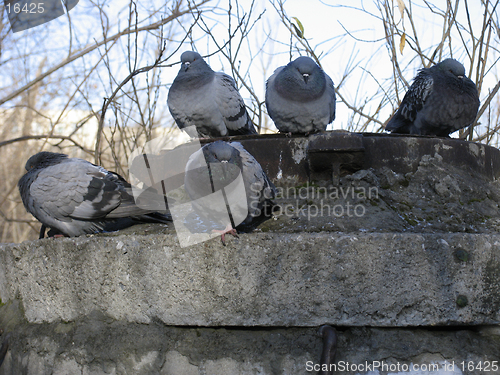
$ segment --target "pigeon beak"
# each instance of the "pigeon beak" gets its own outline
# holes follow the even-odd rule
[[[460,79],[463,79],[465,77],[462,75],[456,76]]]
[[[229,170],[229,165],[227,160],[221,160],[221,165],[224,176],[224,178],[227,178]]]
[[[191,63],[189,62],[184,62],[182,65],[184,71],[187,71],[190,66]]]
[[[309,75],[310,74],[305,73],[303,75],[302,73],[305,82],[306,84],[308,83]]]

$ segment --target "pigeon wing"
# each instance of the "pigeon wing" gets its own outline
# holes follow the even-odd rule
[[[91,220],[105,217],[111,211],[120,205],[120,191],[115,181],[106,178],[109,172],[102,168],[80,159],[73,159],[69,162],[63,163],[48,167],[41,171],[37,178],[30,187],[32,198],[40,203],[41,209],[58,220],[67,221],[74,219]]]
[[[330,114],[329,123],[333,122],[335,120],[336,110],[336,100],[335,89],[334,84],[332,80],[329,76],[325,74],[326,82],[327,80],[327,85],[325,93],[325,95],[329,95],[331,99],[330,104]]]
[[[225,124],[228,130],[229,135],[234,135],[257,134],[254,126],[247,112],[244,101],[237,89],[235,82],[232,77],[224,73],[218,72],[216,76],[214,84],[216,92],[215,93],[215,99],[217,104],[224,119]]]
[[[389,122],[387,125],[386,130],[390,131],[395,130],[410,123],[413,123],[416,119],[419,111],[421,111],[424,105],[426,100],[432,92],[434,81],[432,77],[428,72],[428,69],[422,69],[405,95],[397,112]]]

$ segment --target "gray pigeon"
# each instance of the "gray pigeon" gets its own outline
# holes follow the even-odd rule
[[[131,186],[119,175],[82,159],[70,158],[64,154],[43,151],[31,156],[26,164],[27,173],[19,180],[18,185],[21,197],[26,210],[34,216],[43,224],[40,234],[40,239],[44,237],[46,227],[53,229],[48,233],[61,234],[71,237],[101,232],[119,230],[143,222],[156,222],[165,223],[172,220],[169,215],[138,207],[132,194]]]
[[[335,119],[335,112],[336,102],[334,85],[332,80],[310,57],[302,56],[283,67],[277,68],[266,84],[266,104],[269,115],[280,132],[289,133],[308,133],[326,130],[327,125]]]
[[[432,135],[444,137],[473,123],[477,114],[480,103],[477,89],[473,81],[465,76],[465,68],[461,63],[453,59],[449,58],[430,68],[420,69],[412,84],[402,100],[400,107],[388,123],[385,130],[393,133],[423,135]]]
[[[261,223],[271,217],[274,206],[273,200],[276,194],[276,189],[254,157],[238,142],[231,142],[217,141],[206,145],[200,150],[191,155],[186,166],[185,187],[195,209],[201,216],[216,223],[220,223],[219,218],[226,216],[229,210],[232,220],[231,225],[221,232],[223,244],[225,233],[235,234],[236,232],[233,228],[241,232],[249,232]],[[212,201],[201,203],[199,199],[224,190],[224,201]],[[240,189],[242,185],[237,185],[238,181],[242,181],[244,190]],[[241,176],[241,180],[237,179]]]
[[[258,134],[248,114],[243,100],[237,89],[235,82],[229,75],[219,72],[214,72],[197,52],[187,51],[181,55],[182,65],[170,88],[167,101],[169,109],[179,128],[183,129],[190,126],[195,126],[200,137],[215,137],[254,134]],[[195,137],[196,134],[189,134]]]

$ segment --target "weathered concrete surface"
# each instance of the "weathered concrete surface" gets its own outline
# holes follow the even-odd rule
[[[399,173],[387,168],[363,170],[341,177],[337,186],[327,181],[323,185],[312,184],[283,188],[279,188],[281,198],[277,200],[283,214],[276,220],[266,222],[259,228],[263,231],[278,232],[308,232],[329,231],[349,233],[372,232],[399,233],[403,232],[424,233],[489,233],[494,234],[500,232],[500,182],[486,179],[472,170],[450,166],[437,151],[432,155],[424,155],[417,163],[416,171],[407,173]]]
[[[140,324],[120,322],[94,312],[84,319],[69,323],[33,324],[20,325],[15,332],[10,349],[0,370],[0,375],[78,375],[99,375],[103,374],[130,375],[290,375],[317,374],[313,366],[318,366],[322,345],[316,328],[284,328],[262,329],[220,328],[214,329],[198,327],[168,327],[160,323]],[[335,372],[348,375],[364,374],[368,371],[352,371],[353,365],[372,365],[370,375],[388,374],[376,363],[399,367],[417,365],[420,369],[435,363],[441,372],[435,370],[427,373],[432,375],[493,374],[499,373],[462,370],[462,362],[486,365],[498,359],[500,348],[500,336],[497,328],[484,327],[474,331],[462,329],[454,330],[351,328],[339,331],[336,364],[345,367],[349,362],[351,370]],[[452,362],[456,364],[455,370],[444,372],[443,366]],[[412,372],[411,375],[424,374],[428,372]]]
[[[426,155],[440,154],[446,167],[473,171],[490,180],[500,177],[500,151],[496,148],[488,145],[451,138],[373,133],[355,133],[339,130],[313,134],[307,137],[297,135],[273,134],[260,135],[256,138],[252,136],[230,137],[222,138],[229,141],[237,140],[253,155],[276,185],[285,186],[296,186],[317,178],[318,167],[326,169],[336,165],[337,171],[331,171],[345,175],[360,169],[377,169],[388,168],[397,173],[405,174],[416,172],[420,161]]]
[[[337,326],[413,326],[497,324],[500,318],[500,235],[450,234],[394,234],[374,233],[342,234],[325,232],[304,234],[270,233],[253,233],[230,239],[225,248],[218,239],[187,248],[180,248],[174,235],[124,235],[50,239],[0,246],[0,295],[2,302],[21,301],[25,320],[34,323],[80,320],[93,311],[98,311],[114,319],[128,322],[147,323],[157,320],[175,326],[279,326],[312,327],[327,323]],[[466,296],[466,301],[458,301],[459,296]]]

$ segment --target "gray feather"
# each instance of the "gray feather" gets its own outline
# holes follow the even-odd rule
[[[477,114],[480,103],[477,89],[474,83],[465,76],[465,70],[462,64],[453,59],[445,59],[440,63],[430,68],[421,69],[403,99],[397,111],[388,123],[385,129],[394,133],[424,135],[446,136],[473,123]]]
[[[266,104],[268,112],[280,132],[305,133],[320,131],[324,131],[329,123],[335,119],[335,108],[336,102],[334,85],[332,80],[311,58],[302,56],[283,67],[278,68],[266,83]]]
[[[195,126],[199,135],[203,137],[217,137],[231,135],[257,134],[254,126],[246,109],[243,99],[239,93],[233,78],[226,74],[219,72],[214,72],[198,53],[191,51],[187,51],[182,54],[181,59],[182,64],[177,76],[170,88],[167,101],[170,111],[180,129],[190,126]]]
[[[110,230],[120,229],[143,221],[148,222],[165,222],[171,219],[168,215],[163,215],[151,210],[142,209],[135,204],[130,185],[119,175],[81,159],[75,158],[68,158],[67,155],[48,152],[41,152],[34,155],[27,161],[26,166],[27,173],[20,179],[18,185],[21,197],[26,210],[38,219],[44,226],[49,227],[67,236],[76,236]]]

